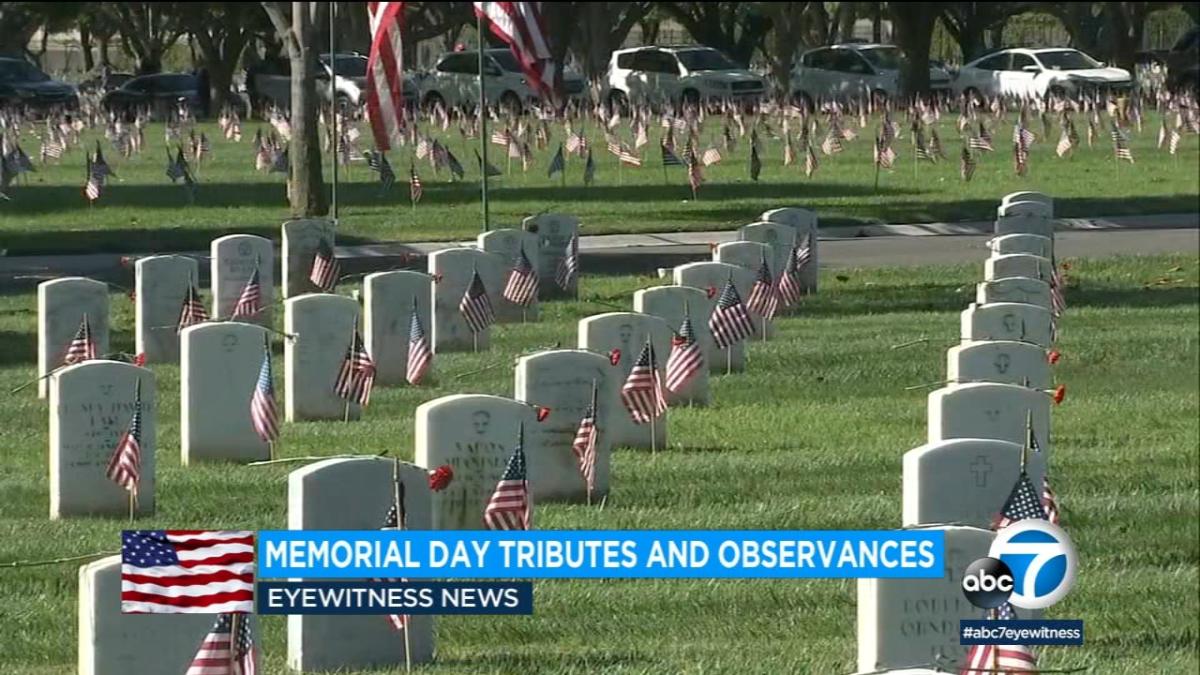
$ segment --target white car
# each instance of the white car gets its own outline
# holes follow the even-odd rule
[[[253,81],[254,104],[270,103],[281,108],[291,108],[291,85],[290,62],[285,58],[277,62],[260,67],[259,71],[253,74],[247,73],[247,77]],[[319,60],[317,66],[315,76],[317,92],[322,102],[329,103],[335,97],[342,105],[357,106],[363,102],[365,89],[361,88],[352,77],[346,76],[341,72],[336,73],[336,82],[332,92],[330,85],[333,73],[325,60]],[[342,65],[340,56],[338,63]]]
[[[838,44],[808,51],[801,56],[791,76],[791,90],[795,99],[811,106],[817,98],[849,98],[868,95],[885,99],[899,95],[900,72],[905,56],[897,46],[877,44]],[[942,67],[932,66],[929,73],[930,87],[935,92],[949,92],[951,77]]]
[[[1030,49],[1019,48],[1002,50],[979,58],[963,66],[959,71],[954,83],[955,94],[973,96],[1008,96],[1024,98],[1044,98],[1048,96],[1072,96],[1081,92],[1106,91],[1117,93],[1128,92],[1132,87],[1132,78],[1127,70],[1106,66],[1078,50],[1065,48]]]
[[[615,51],[612,55],[607,77],[608,100],[611,104],[631,101],[652,103],[697,102],[710,99],[754,99],[765,93],[765,83],[762,77],[736,65],[716,49],[699,46],[679,46],[667,47],[649,46]]]
[[[421,82],[421,103],[426,106],[444,105],[448,107],[475,106],[479,100],[478,77],[478,50],[445,53]],[[525,104],[540,100],[540,94],[531,87],[516,58],[508,48],[491,48],[484,52],[485,91],[489,105],[500,105],[519,112]],[[572,98],[584,95],[586,87],[582,77],[570,69],[564,69],[563,84],[565,96]]]

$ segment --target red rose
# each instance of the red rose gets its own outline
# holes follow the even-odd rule
[[[537,406],[537,411],[536,418],[539,423],[544,421],[551,413],[551,409],[547,407],[543,406]]]
[[[443,465],[429,472],[429,485],[432,491],[440,491],[446,488],[453,480],[453,469],[448,465]]]
[[[614,349],[610,351],[609,356],[610,364],[614,366],[618,365],[621,359],[621,353],[620,349]]]
[[[1057,364],[1061,357],[1061,353],[1055,349],[1049,351],[1047,357],[1048,363],[1052,365]]]
[[[145,353],[137,353],[134,358],[134,365],[141,367],[145,365],[146,361],[146,357]]]
[[[707,297],[711,299],[716,296],[717,290],[715,286],[709,286],[706,290]]]
[[[1065,397],[1066,393],[1066,389],[1065,385],[1059,385],[1053,390],[1052,397],[1055,404],[1061,404]]]

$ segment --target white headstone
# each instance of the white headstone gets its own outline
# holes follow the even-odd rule
[[[705,368],[695,375],[690,383],[680,393],[669,393],[668,400],[671,404],[686,403],[697,405],[706,405],[709,398],[708,373],[710,369],[717,372],[724,372],[725,356],[713,340],[708,324],[715,302],[715,298],[709,298],[705,291],[693,287],[670,285],[638,290],[634,294],[633,303],[634,311],[662,318],[672,330],[678,332],[683,321],[685,305],[693,327],[696,339],[705,357]]]
[[[259,269],[260,302],[263,309],[257,316],[239,318],[238,320],[270,327],[274,311],[275,291],[273,274],[275,259],[274,246],[270,240],[259,236],[243,234],[233,234],[212,240],[210,247],[210,258],[211,290],[213,298],[213,317],[222,319],[230,317],[247,283],[253,275],[255,269]]]
[[[653,348],[657,369],[663,378],[673,331],[660,317],[632,312],[611,312],[590,316],[578,322],[578,348],[607,355],[619,349],[619,357],[615,376],[622,385],[638,359],[649,338]],[[613,445],[647,449],[665,447],[667,422],[665,414],[655,420],[654,424],[636,424],[623,405],[608,421]],[[650,436],[653,425],[654,437]]]
[[[1024,303],[1050,309],[1051,305],[1050,288],[1047,282],[1036,279],[1015,277],[977,283],[976,304],[999,303]]]
[[[376,384],[400,384],[405,382],[412,313],[415,299],[419,319],[428,339],[432,324],[431,308],[433,281],[428,274],[412,271],[390,271],[367,274],[363,281],[364,312],[363,335],[366,348],[376,364]]]
[[[264,358],[267,330],[256,325],[238,322],[208,322],[186,328],[181,335],[182,351],[180,378],[181,396],[181,463],[187,466],[195,461],[222,460],[245,462],[269,459],[269,446],[255,433],[250,414],[250,405]]]
[[[744,303],[747,299],[755,279],[755,273],[739,266],[716,262],[696,262],[677,266],[673,272],[673,281],[675,285],[695,287],[704,291],[712,300],[714,306],[728,279],[732,276],[734,286]],[[757,334],[739,342],[726,350],[717,350],[715,361],[710,367],[711,372],[723,373],[727,370],[737,372],[744,369],[746,342],[757,338]],[[708,318],[703,321],[707,327]],[[756,331],[761,329],[756,325]]]
[[[1029,234],[1047,237],[1053,243],[1055,228],[1055,221],[1049,216],[1038,212],[1044,209],[1036,208],[1024,209],[1023,205],[1031,203],[1013,204],[1014,209],[1010,209],[1007,215],[998,216],[995,222],[994,232],[998,236],[1013,234]]]
[[[292,472],[288,476],[288,528],[294,530],[376,530],[381,528],[394,501],[393,461],[379,456],[323,460]],[[396,631],[383,615],[289,615],[287,619],[287,661],[290,668],[300,672],[402,667],[405,662],[405,641],[403,633]],[[399,476],[403,486],[407,528],[413,530],[432,530],[431,496],[426,469],[402,461]],[[434,621],[431,615],[409,615],[407,627],[412,664],[426,663],[432,660],[434,651]]]
[[[989,281],[1015,277],[1046,281],[1051,278],[1052,268],[1050,260],[1043,257],[1026,254],[1004,254],[992,256],[985,261],[985,267],[984,280]]]
[[[95,360],[66,367],[50,377],[50,519],[86,515],[128,516],[129,493],[108,478],[105,470],[120,440],[128,429],[135,410],[137,383],[141,383],[140,480],[137,495],[137,513],[145,516],[155,512],[156,399],[155,376],[150,370],[126,363],[106,360]]]
[[[340,368],[350,346],[354,329],[359,316],[359,306],[352,298],[338,295],[314,293],[288,299],[285,303],[285,332],[296,337],[284,340],[286,421],[331,419],[342,420],[345,413],[346,400],[335,394],[335,385]],[[358,404],[351,402],[349,406],[349,419],[357,419],[360,412]]]
[[[473,351],[473,335],[460,310],[460,303],[472,280],[472,273],[477,270],[494,310],[500,305],[506,262],[497,254],[491,254],[475,248],[460,247],[433,252],[428,257],[428,269],[435,281],[433,287],[432,343],[436,352]],[[480,350],[487,349],[490,343],[490,328],[486,328],[474,337]]]
[[[780,223],[791,226],[796,229],[797,240],[803,244],[806,240],[809,246],[809,262],[800,272],[800,279],[802,287],[809,293],[817,292],[818,274],[818,242],[819,224],[816,212],[808,209],[791,207],[769,210],[763,213],[760,217],[761,221]]]
[[[1025,444],[1027,418],[1031,413],[1034,434],[1038,445],[1048,457],[1050,450],[1050,396],[1044,392],[1017,385],[988,383],[975,383],[945,387],[931,392],[928,398],[928,443],[959,438],[994,439]]]
[[[952,526],[935,528],[945,532],[945,575],[934,579],[859,579],[857,586],[857,659],[859,673],[870,673],[896,668],[909,668],[933,663],[941,659],[957,663],[965,661],[967,647],[959,644],[959,620],[981,618],[983,611],[975,607],[964,597],[961,586],[962,575],[966,567],[978,558],[987,557],[994,533],[985,529]]]
[[[1053,201],[1048,195],[1038,192],[1022,191],[1008,194],[1002,199],[997,211],[998,216],[1012,215],[1026,213],[1033,213],[1051,218],[1054,218]]]
[[[135,351],[145,355],[146,363],[171,363],[178,362],[180,351],[179,337],[177,330],[183,302],[187,295],[190,284],[195,283],[198,289],[198,264],[193,258],[176,255],[163,255],[137,259],[135,266]]]
[[[1026,254],[1049,258],[1053,255],[1053,247],[1052,240],[1043,236],[1032,234],[1010,234],[995,237],[987,242],[993,256],[1011,254]]]
[[[1021,445],[1007,441],[987,439],[955,439],[921,446],[905,453],[903,461],[903,523],[904,527],[953,523],[988,529],[1001,510],[1020,474]],[[1035,486],[1040,486],[1045,472],[1045,454],[1027,451],[1026,470]]]
[[[66,277],[44,282],[38,285],[38,397],[44,398],[48,391],[47,373],[63,364],[63,359],[69,346],[80,327],[84,316],[87,316],[98,358],[109,352],[109,300],[107,284],[83,277]]]
[[[965,341],[1007,340],[1029,342],[1048,349],[1051,345],[1051,314],[1046,308],[1030,304],[1010,302],[984,304],[973,304],[961,313],[961,338]]]
[[[528,446],[533,425],[537,424],[535,410],[529,405],[499,396],[461,394],[442,397],[422,404],[415,410],[415,463],[431,470],[447,463],[453,470],[453,480],[444,490],[433,493],[433,529],[446,530],[482,529],[484,509],[505,469],[517,443],[520,423],[525,423],[527,471],[531,489],[537,490],[532,450]]]
[[[538,239],[536,234],[512,228],[504,228],[481,233],[477,238],[477,247],[485,252],[497,254],[503,263],[503,274],[500,289],[500,301],[495,307],[498,323],[519,323],[523,321],[537,321],[539,314],[539,304],[536,296],[528,307],[522,307],[503,298],[503,289],[513,268],[517,263],[519,254],[523,249],[539,278],[539,287],[541,283],[539,268]]]
[[[1024,342],[997,340],[965,342],[950,348],[947,353],[947,381],[962,384],[979,381],[1025,385],[1040,389],[1048,389],[1052,387],[1051,369],[1047,359],[1047,350],[1039,346]]]
[[[126,675],[146,673],[184,673],[190,665],[204,639],[215,624],[217,615],[203,614],[122,614],[121,609],[121,559],[120,555],[103,558],[81,566],[78,573],[78,626],[77,675]],[[257,621],[253,615],[243,615],[249,624],[255,644],[260,644]]]
[[[768,264],[775,279],[781,276],[786,268],[787,262],[798,240],[795,228],[785,224],[763,221],[742,226],[738,231],[739,237],[742,241],[762,243],[770,248],[771,254],[768,258]]]
[[[334,227],[331,221],[323,219],[300,219],[285,222],[282,226],[282,244],[283,266],[282,272],[283,288],[283,298],[288,299],[305,294],[321,291],[310,279],[313,261],[322,241],[332,249],[334,245]]]
[[[544,351],[518,358],[515,370],[514,398],[529,405],[550,407],[550,415],[542,422],[526,427],[527,444],[538,452],[536,456],[531,452],[527,457],[535,501],[548,499],[582,501],[588,496],[577,460],[571,449],[579,423],[590,405],[593,381],[596,387],[597,423],[598,432],[594,500],[608,494],[611,438],[606,421],[619,414],[627,414],[619,400],[620,380],[617,370],[604,355],[581,350],[562,349]]]
[[[564,214],[545,213],[525,218],[522,223],[523,229],[536,234],[538,239],[538,261],[534,263],[538,268],[541,276],[539,291],[541,298],[576,297],[578,290],[578,274],[565,292],[556,284],[555,278],[559,263],[564,258],[571,239],[578,233],[580,223],[578,218]]]

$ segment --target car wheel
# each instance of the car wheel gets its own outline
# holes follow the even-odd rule
[[[440,106],[445,108],[445,102],[442,96],[436,92],[431,92],[426,95],[423,100],[423,107],[427,110],[433,110]]]
[[[795,91],[792,96],[792,104],[799,107],[806,113],[811,113],[815,111],[815,106],[814,101],[808,93],[803,91]]]
[[[977,105],[982,105],[984,102],[980,91],[973,87],[968,87],[963,92],[964,98],[975,103]]]
[[[607,103],[610,113],[614,111],[620,111],[624,113],[628,106],[628,97],[624,91],[617,89],[613,89],[608,93]]]
[[[700,104],[701,97],[697,90],[688,88],[684,90],[681,95],[681,101],[684,105],[697,106]]]
[[[514,93],[510,91],[506,91],[500,98],[500,104],[503,109],[513,115],[520,115],[522,111],[522,104],[519,97]]]

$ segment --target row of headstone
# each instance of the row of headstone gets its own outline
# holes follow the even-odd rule
[[[1035,485],[1040,485],[1050,459],[1050,399],[1045,392],[1053,383],[1047,356],[1052,338],[1049,280],[1052,271],[1053,217],[1050,199],[1037,193],[1016,193],[1005,198],[997,212],[996,231],[975,301],[961,316],[961,343],[948,349],[946,385],[928,396],[928,442],[903,454],[902,527],[943,530],[946,544],[945,576],[938,579],[865,579],[858,582],[858,672],[934,673],[963,664],[967,649],[959,644],[959,620],[980,617],[980,610],[966,601],[961,589],[962,573],[972,561],[986,556],[994,535],[990,527],[1020,475],[1027,415],[1042,453],[1027,453],[1025,470]]]

